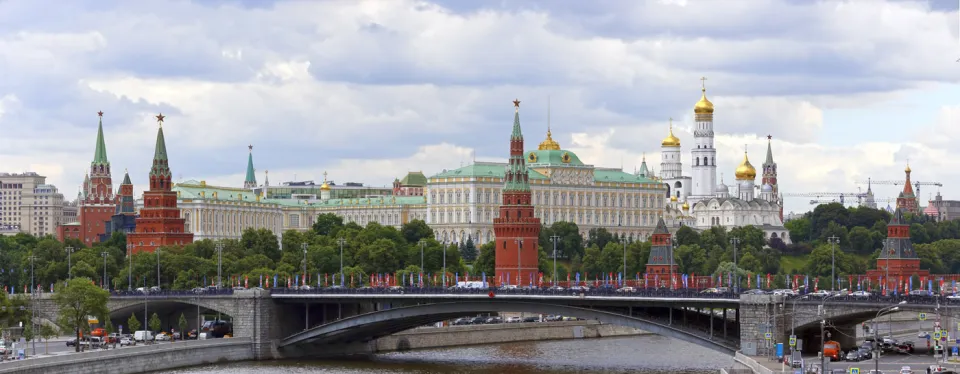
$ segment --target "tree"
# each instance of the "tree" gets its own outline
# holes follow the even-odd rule
[[[127,319],[127,324],[131,332],[133,332],[140,331],[141,327],[142,327],[140,321],[136,318],[136,313],[132,313],[128,320]]]
[[[32,322],[25,325],[23,330],[22,333],[23,338],[28,341],[32,341],[35,337],[34,325]]]
[[[460,247],[461,256],[465,261],[472,262],[478,257],[477,249],[472,239],[473,238],[468,237],[467,241]]]
[[[181,315],[178,320],[178,325],[180,328],[181,339],[185,339],[185,334],[188,324],[187,320],[184,314],[182,312]]]
[[[684,225],[676,231],[674,235],[677,241],[677,246],[692,245],[700,245],[700,234],[688,226]]]
[[[412,220],[412,221],[405,223],[401,226],[401,233],[407,242],[411,244],[417,244],[420,240],[425,239],[434,238],[434,231],[422,220]]]
[[[109,312],[106,306],[109,296],[109,292],[95,285],[90,278],[75,278],[59,283],[52,298],[59,309],[59,325],[66,330],[74,330],[78,342],[80,339],[80,331],[87,323],[88,316],[108,316]],[[76,352],[80,351],[80,344],[76,344]]]
[[[317,235],[326,236],[334,236],[338,231],[344,227],[343,222],[343,218],[333,213],[325,213],[317,216],[317,220],[313,225],[313,230]]]
[[[808,241],[811,236],[811,223],[808,217],[802,217],[787,221],[783,224],[787,229],[792,242],[796,243]]]
[[[154,332],[159,332],[162,328],[162,324],[160,319],[157,313],[153,313],[150,318],[149,323],[150,330]]]
[[[41,339],[44,339],[45,345],[44,350],[46,355],[48,352],[48,347],[50,339],[58,336],[59,332],[57,330],[53,325],[49,324],[42,324],[39,331]]]
[[[110,319],[108,315],[104,317],[105,321],[104,328],[107,332],[111,334],[116,332],[115,328]]]
[[[495,276],[495,242],[489,242],[480,246],[479,254],[473,264],[473,272],[480,274],[486,273],[489,276]]]

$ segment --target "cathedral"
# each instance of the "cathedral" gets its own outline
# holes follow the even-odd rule
[[[663,213],[673,226],[688,225],[701,230],[720,225],[728,229],[750,225],[763,229],[766,239],[780,238],[786,243],[790,243],[788,232],[783,226],[782,201],[777,182],[777,166],[772,153],[772,136],[768,136],[768,146],[765,160],[762,165],[761,186],[756,186],[757,169],[750,163],[746,149],[742,161],[735,171],[735,186],[725,185],[722,176],[717,183],[716,154],[713,123],[714,105],[706,98],[705,87],[701,87],[702,95],[694,107],[694,144],[690,152],[692,176],[683,176],[681,141],[673,134],[672,119],[669,134],[661,143],[661,153],[660,178],[668,189],[669,202]],[[644,161],[640,172],[648,172]]]

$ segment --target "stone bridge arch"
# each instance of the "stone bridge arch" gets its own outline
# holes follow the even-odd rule
[[[232,319],[236,318],[241,301],[232,297],[165,297],[161,296],[153,297],[112,297],[108,302],[107,307],[114,326],[121,326],[126,325],[127,319],[133,314],[141,324],[146,325],[145,321],[156,312],[161,319],[163,331],[172,328],[179,330],[177,326],[181,313],[187,319],[188,330],[198,328],[202,320],[198,317],[202,314],[217,313],[224,319]],[[144,316],[145,306],[147,317]]]
[[[362,314],[322,325],[287,337],[280,342],[279,348],[293,354],[297,351],[310,353],[312,345],[363,343],[402,331],[440,321],[486,313],[503,312],[517,312],[541,314],[557,314],[639,329],[706,347],[730,355],[734,354],[739,347],[736,342],[711,336],[707,333],[697,333],[672,325],[634,316],[610,311],[555,304],[500,300],[479,301],[444,302],[401,307]]]

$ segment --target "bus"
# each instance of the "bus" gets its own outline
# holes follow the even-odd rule
[[[207,334],[207,338],[222,338],[228,335],[232,336],[233,332],[232,326],[232,322],[219,320],[211,320],[203,323],[200,332]]]

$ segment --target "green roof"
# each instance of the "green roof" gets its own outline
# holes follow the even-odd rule
[[[561,165],[584,166],[583,162],[578,157],[575,153],[564,150],[534,150],[526,153],[525,157],[528,165]],[[564,162],[564,154],[567,154],[567,162]],[[533,157],[530,155],[536,155]]]
[[[423,173],[418,171],[419,172],[410,172],[400,181],[401,185],[408,186],[420,186],[422,187],[427,185],[427,178]]]
[[[260,200],[263,202],[285,206],[331,207],[338,207],[342,206],[347,207],[378,206],[403,205],[426,205],[426,196],[382,196],[384,197],[359,198],[329,199],[324,201],[316,200],[303,203],[307,200],[287,199],[268,199]]]
[[[455,169],[442,172],[430,178],[487,177],[504,178],[507,165],[502,163],[493,163],[479,162],[474,164]],[[632,174],[616,169],[594,168],[594,178],[596,182],[608,182],[615,183],[619,182],[634,183],[662,183],[655,180]],[[533,180],[544,180],[549,178],[528,166],[529,179]]]
[[[255,202],[257,195],[249,190],[236,188],[221,187],[206,185],[205,182],[200,182],[193,180],[189,180],[184,182],[178,183],[173,187],[173,191],[180,192],[180,199],[213,199],[215,192],[217,200],[225,200]]]
[[[104,138],[102,124],[102,115],[98,126],[98,131],[96,143],[95,154],[94,158],[92,162],[93,165],[109,165]]]
[[[155,149],[155,155],[153,159],[153,163],[150,175],[153,176],[172,176],[171,172],[167,163],[168,160],[163,131],[161,126],[158,131]]]
[[[508,164],[501,163],[477,162],[477,163],[459,168],[442,172],[431,177],[432,178],[445,178],[468,177],[487,177],[504,178]],[[548,179],[546,176],[532,169],[528,168],[529,177],[531,180],[544,179]]]
[[[250,152],[248,156],[248,162],[244,184],[244,187],[255,187],[257,186],[255,174],[255,170],[253,165],[252,150],[252,146],[250,146]]]
[[[124,178],[121,184],[124,185],[130,185],[132,184],[131,180],[127,171],[125,171],[125,172]]]

